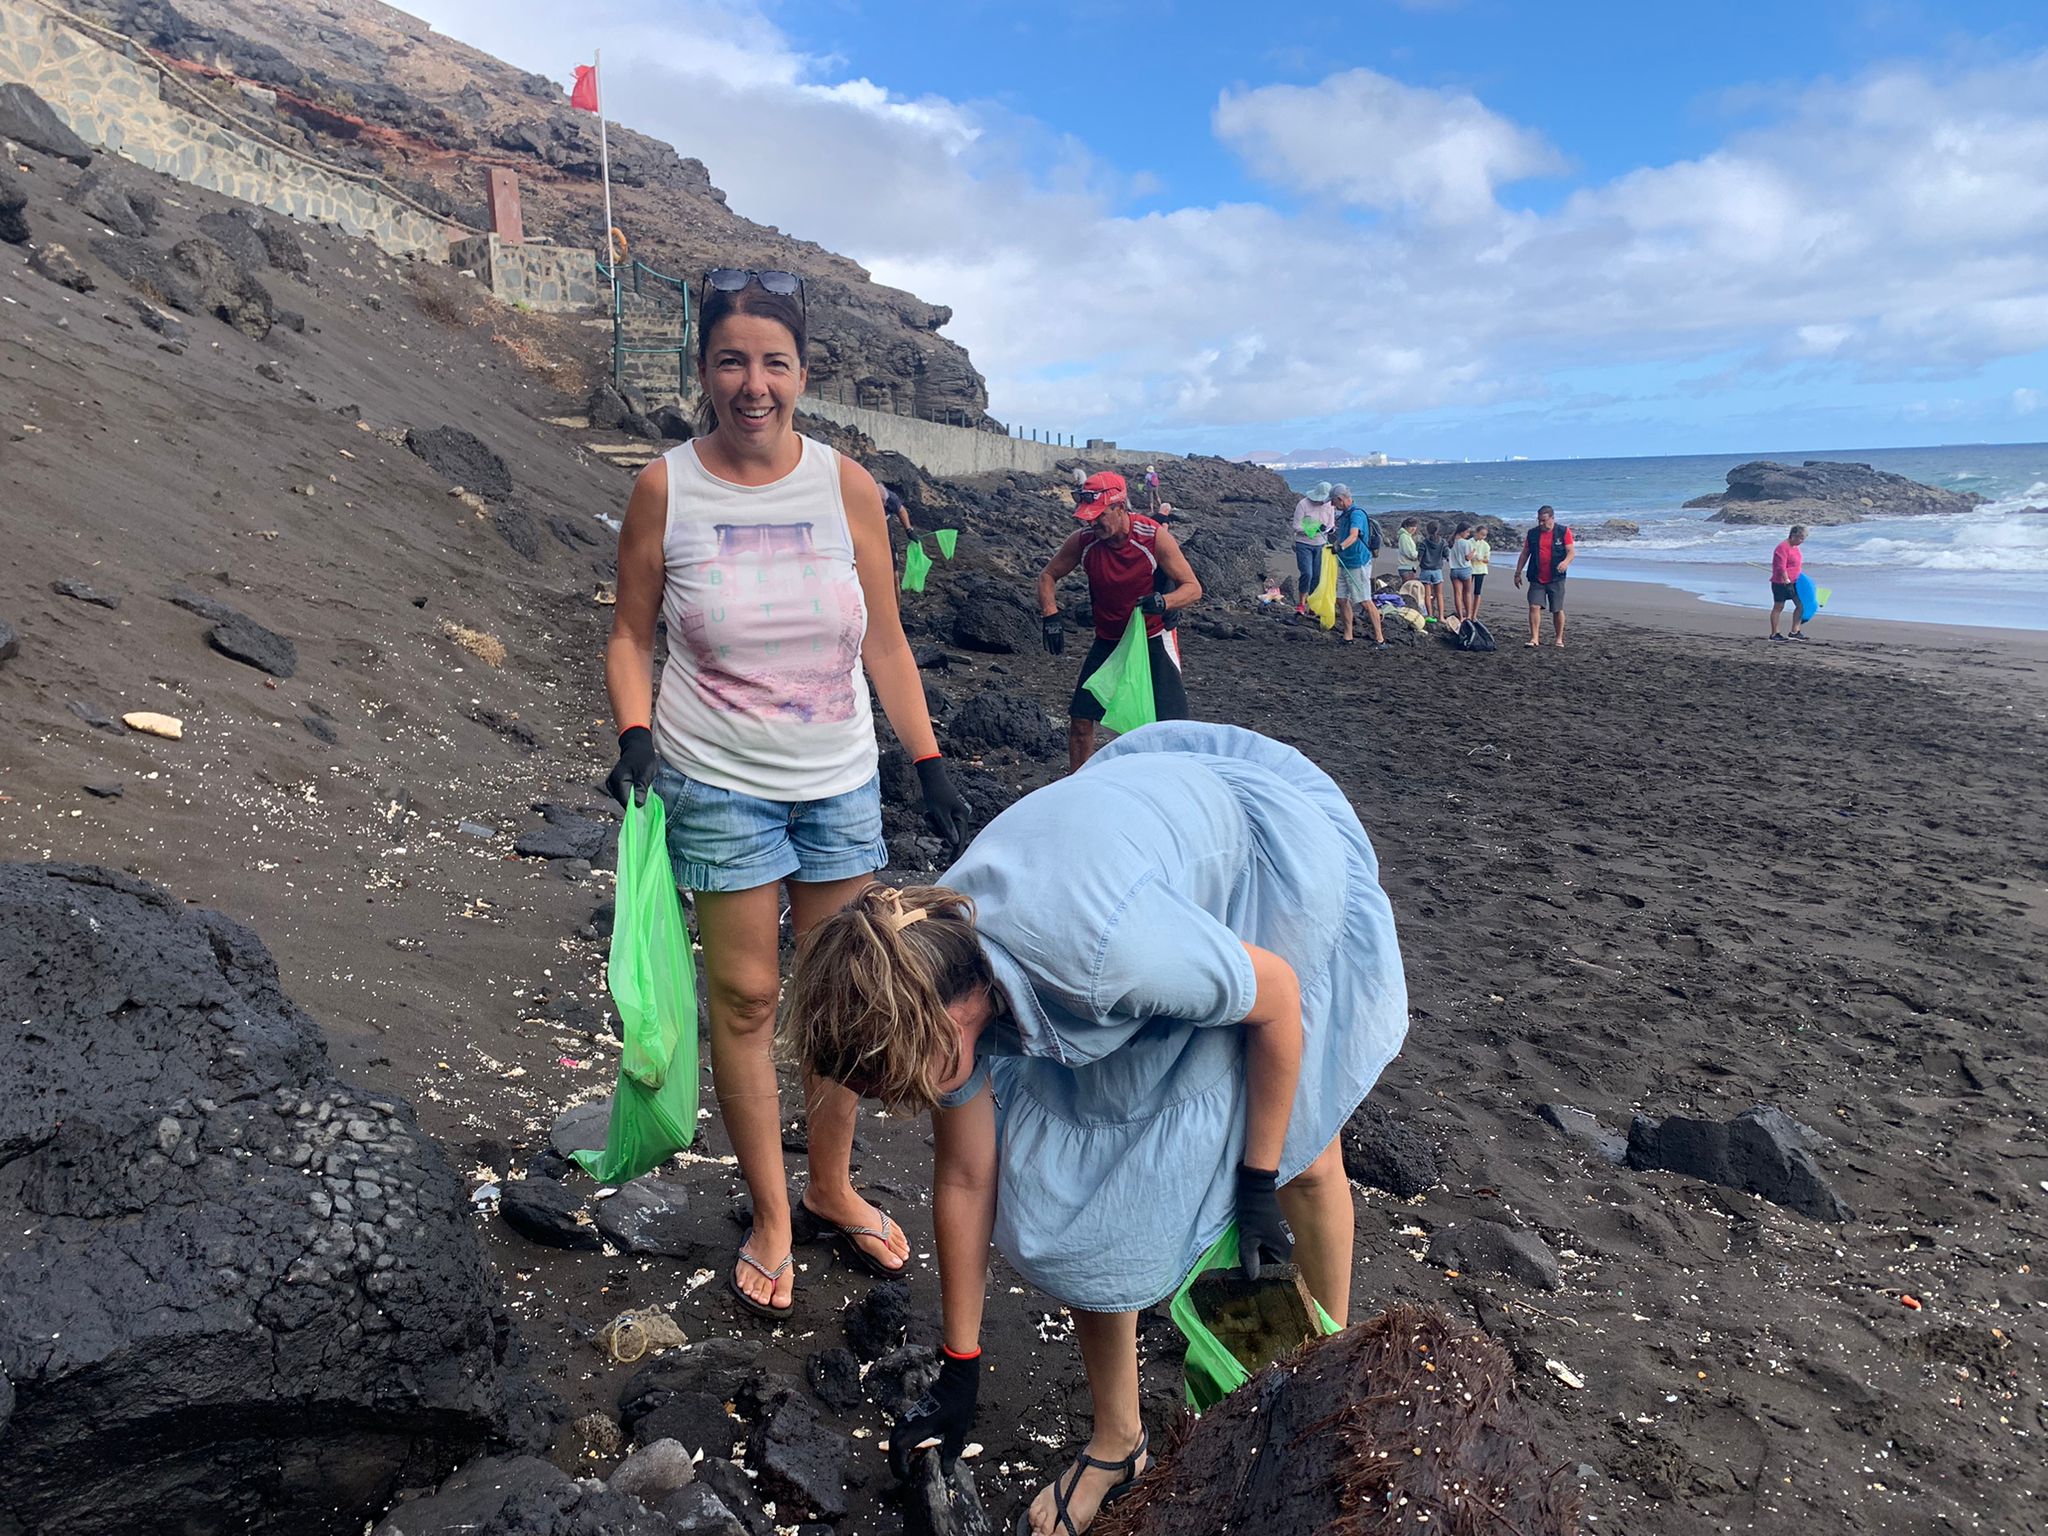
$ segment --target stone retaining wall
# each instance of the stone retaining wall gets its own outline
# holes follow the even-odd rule
[[[815,395],[805,395],[798,408],[864,432],[880,449],[898,452],[930,474],[941,478],[1012,470],[1043,474],[1053,472],[1063,463],[1079,460],[1092,465],[1157,463],[1180,458],[1178,454],[1119,448],[1107,449],[1064,446],[932,422],[851,405]]]
[[[477,273],[501,302],[549,312],[598,308],[604,296],[598,281],[594,250],[508,242],[495,233],[454,241],[448,248],[448,260],[461,270]]]
[[[0,0],[0,81],[23,82],[42,96],[81,139],[143,166],[299,220],[333,225],[349,235],[368,238],[393,255],[420,254],[437,261],[445,259],[451,230],[443,222],[367,187],[165,101],[157,74],[25,0]]]

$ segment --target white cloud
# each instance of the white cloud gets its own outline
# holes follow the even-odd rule
[[[2010,402],[2013,414],[2019,416],[2032,415],[2048,406],[2048,395],[2041,390],[2027,387],[2019,387],[2012,390]]]
[[[1214,132],[1267,181],[1301,193],[1327,195],[1357,207],[1376,210],[1413,209],[1431,218],[1465,220],[1496,212],[1495,191],[1498,186],[1564,170],[1563,158],[1539,135],[1486,108],[1470,93],[1414,87],[1362,67],[1334,75],[1314,86],[1276,85],[1223,94],[1213,116]]]
[[[1502,209],[1499,187],[1561,168],[1548,142],[1464,93],[1424,90],[1363,70],[1318,85],[1224,92],[1215,111],[1217,134],[1285,194],[1326,198],[1331,206],[1292,213],[1265,202],[1193,204],[1140,215],[1122,211],[1157,185],[1104,164],[1073,138],[989,103],[906,97],[801,50],[742,0],[661,7],[596,0],[579,11],[575,43],[604,45],[608,104],[619,118],[703,159],[737,211],[854,256],[883,280],[955,309],[948,333],[970,348],[1004,419],[1137,441],[1235,447],[1264,425],[1517,404],[1543,410],[1571,394],[1551,382],[1564,368],[1714,361],[1716,388],[1799,369],[1819,394],[1841,379],[1963,374],[2048,343],[2048,53],[1965,67],[1902,66],[1784,93],[1774,116],[1701,156],[1583,186],[1544,213]],[[533,0],[426,0],[427,19],[527,67],[568,74],[559,8]]]

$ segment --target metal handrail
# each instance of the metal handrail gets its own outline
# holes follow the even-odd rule
[[[616,389],[623,381],[623,359],[629,355],[663,355],[673,352],[677,359],[677,384],[679,396],[687,396],[689,392],[688,361],[694,319],[688,283],[634,258],[627,267],[632,292],[645,295],[644,278],[650,278],[674,291],[680,301],[681,319],[678,343],[672,347],[626,346],[624,338],[622,263],[605,261],[600,255],[597,270],[612,289],[613,357],[613,382]]]

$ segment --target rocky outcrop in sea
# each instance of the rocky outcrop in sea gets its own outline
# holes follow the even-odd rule
[[[1807,461],[1800,467],[1772,461],[1751,461],[1727,471],[1727,490],[1686,501],[1685,508],[1716,508],[1709,521],[1748,525],[1786,523],[1833,525],[1853,523],[1868,518],[1967,513],[1986,499],[1975,493],[1946,491],[1862,464],[1831,461]]]

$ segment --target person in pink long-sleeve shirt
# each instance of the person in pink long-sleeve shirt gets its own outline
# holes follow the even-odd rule
[[[1788,537],[1777,545],[1773,552],[1770,577],[1773,601],[1769,624],[1769,637],[1771,641],[1804,640],[1803,624],[1796,584],[1804,567],[1801,547],[1809,531],[1803,524],[1790,527]],[[1779,634],[1780,613],[1789,602],[1791,606],[1791,626],[1788,637]]]

